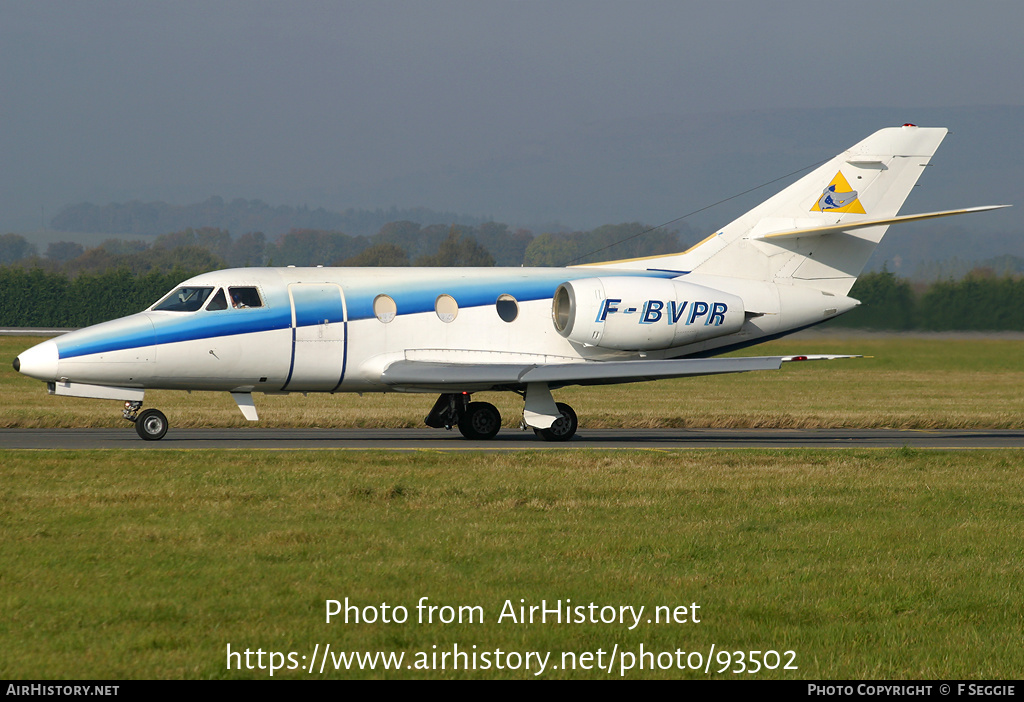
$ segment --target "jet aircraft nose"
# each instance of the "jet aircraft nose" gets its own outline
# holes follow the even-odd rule
[[[56,343],[52,340],[47,340],[21,353],[14,361],[14,369],[23,374],[36,379],[46,381],[55,381],[57,377],[59,353]]]

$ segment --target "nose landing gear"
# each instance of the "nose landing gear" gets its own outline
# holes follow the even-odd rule
[[[161,440],[168,431],[168,421],[164,413],[156,409],[149,409],[139,412],[143,402],[137,401],[126,401],[123,416],[126,420],[134,423],[137,434],[143,439],[149,441]]]

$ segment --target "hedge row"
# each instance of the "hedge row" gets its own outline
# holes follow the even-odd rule
[[[125,269],[98,274],[84,274],[71,279],[62,273],[48,272],[41,269],[25,269],[13,266],[0,268],[0,326],[13,327],[82,327],[138,312],[148,307],[184,279],[195,274],[187,271],[153,272],[138,277]]]
[[[1001,330],[1024,331],[1024,279],[975,274],[958,281],[937,282],[917,293],[908,282],[884,271],[862,275],[849,294],[862,302],[861,306],[828,324],[836,326],[892,330]],[[143,310],[195,272],[178,270],[167,272],[154,271],[140,276],[123,269],[97,274],[82,274],[72,279],[62,273],[12,266],[0,268],[0,327],[83,327]]]

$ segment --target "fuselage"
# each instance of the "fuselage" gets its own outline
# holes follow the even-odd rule
[[[817,290],[745,280],[688,275],[679,271],[620,269],[585,266],[574,268],[248,268],[224,270],[195,276],[146,311],[56,337],[21,354],[19,371],[42,380],[98,386],[253,392],[366,392],[394,390],[380,380],[389,364],[403,360],[476,365],[508,363],[552,364],[585,361],[680,358],[690,355],[713,355],[716,349],[742,345],[819,322],[852,307],[853,300],[838,310],[835,296],[824,296]],[[599,324],[615,322],[624,329],[653,330],[659,325],[691,326],[703,339],[680,346],[631,350],[577,342],[560,334],[553,318],[552,298],[563,283],[590,279],[622,283],[628,294],[592,301],[602,312],[593,320]],[[682,281],[707,288],[706,300],[658,300],[655,281]],[[716,297],[742,300],[738,330],[715,336],[727,305]]]

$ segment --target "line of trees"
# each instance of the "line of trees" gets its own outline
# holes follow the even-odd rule
[[[1024,278],[995,275],[981,269],[958,281],[944,281],[916,289],[887,271],[862,275],[850,295],[862,301],[862,306],[827,324],[834,326],[887,330],[945,330],[1024,331]],[[0,326],[27,327],[81,327],[144,310],[185,278],[212,268],[189,268],[177,266],[167,270],[153,269],[139,275],[125,267],[97,273],[87,273],[71,276],[64,272],[16,266],[0,266]],[[451,265],[452,258],[462,254],[455,241],[448,241],[436,255],[442,259],[427,265]]]
[[[553,266],[678,252],[700,237],[695,231],[649,230],[639,222],[604,226],[588,232],[534,233],[494,222],[477,225],[426,225],[404,220],[387,223],[372,237],[309,229],[293,230],[270,241],[260,232],[249,232],[234,238],[227,229],[205,227],[162,234],[150,242],[111,239],[89,250],[74,242],[51,242],[42,258],[25,238],[15,234],[0,235],[0,324],[11,326],[81,326],[142,310],[180,281],[195,274],[227,267],[273,265],[405,266]],[[947,279],[929,284],[912,283],[887,271],[862,275],[849,294],[863,303],[860,307],[827,324],[832,326],[892,330],[1024,330],[1024,276],[1018,273],[1020,260],[1003,259],[973,270],[960,280]]]
[[[575,258],[581,261],[606,259],[610,253],[625,257],[677,251],[686,247],[674,230],[639,237],[646,227],[636,223],[602,227],[592,232],[547,234],[537,237],[525,230],[510,230],[506,224],[490,222],[479,225],[421,225],[407,220],[388,223],[370,238],[320,230],[293,230],[269,243],[262,232],[251,232],[233,238],[228,230],[213,227],[189,228],[156,237],[153,241],[109,239],[99,246],[87,249],[75,242],[51,242],[43,257],[24,237],[14,234],[0,235],[0,325],[19,327],[79,327],[141,311],[189,276],[226,267],[262,265],[423,266],[565,265]],[[627,239],[625,246],[607,250],[608,244]],[[606,249],[588,257],[586,253]]]
[[[371,266],[446,265],[555,266],[663,254],[683,250],[699,238],[695,230],[650,230],[639,222],[603,226],[591,231],[548,233],[536,236],[528,230],[512,229],[503,223],[489,222],[477,225],[421,225],[410,220],[388,222],[372,236],[354,236],[342,232],[317,229],[295,229],[269,240],[261,231],[247,232],[234,238],[227,229],[213,227],[189,228],[160,235],[149,241],[110,239],[88,250],[78,243],[63,241],[50,243],[43,256],[22,236],[13,234],[0,235],[0,266],[13,264],[62,271],[75,275],[126,267],[139,274],[156,269],[238,266],[287,265]]]
[[[137,275],[125,268],[94,274],[83,274],[72,278],[62,272],[46,271],[40,268],[28,269],[14,266],[0,267],[0,326],[27,327],[82,327],[142,311],[172,289],[182,280],[196,274],[198,271],[176,268],[169,271],[152,271],[143,275]]]
[[[939,331],[962,330],[991,331],[1024,331],[1024,277],[1017,275],[998,275],[990,268],[977,268],[960,280],[948,280],[916,286],[886,270],[862,275],[851,290],[850,296],[861,301],[861,306],[829,323],[830,326],[902,331],[907,330]]]

